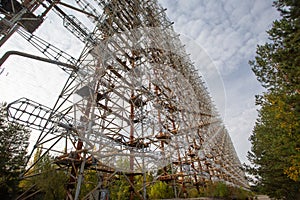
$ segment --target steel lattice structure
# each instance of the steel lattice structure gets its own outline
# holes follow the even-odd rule
[[[131,199],[135,195],[145,199],[135,188],[134,176],[142,176],[148,172],[154,172],[155,179],[179,186],[175,194],[184,193],[187,187],[201,187],[208,181],[222,181],[232,185],[247,188],[247,182],[229,135],[221,121],[201,78],[190,60],[163,9],[156,1],[128,0],[75,0],[78,7],[60,1],[44,0],[27,0],[22,3],[8,0],[2,2],[1,35],[1,46],[15,31],[42,52],[48,58],[43,58],[19,52],[8,52],[1,60],[1,65],[10,54],[16,54],[55,64],[70,75],[52,109],[24,97],[8,105],[9,119],[37,130],[37,139],[30,157],[39,148],[45,149],[43,155],[53,151],[57,156],[55,162],[59,168],[70,170],[70,181],[67,188],[69,199],[78,199],[83,171],[88,168],[97,170],[102,181],[108,181],[118,174],[125,175],[131,187]],[[37,36],[33,34],[49,11],[59,14],[63,21],[63,25],[85,45],[80,57],[77,59]],[[94,25],[94,29],[90,30],[75,16],[69,14],[61,8],[66,7],[89,18]],[[28,168],[27,172],[33,169],[36,163],[32,163]],[[126,165],[119,161],[129,161]],[[99,188],[104,186],[99,181]],[[29,18],[34,21],[25,21]],[[146,182],[142,187],[147,187]]]

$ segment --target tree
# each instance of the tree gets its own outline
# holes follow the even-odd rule
[[[172,187],[167,184],[166,182],[158,181],[151,186],[149,193],[149,198],[152,199],[156,199],[173,198],[174,196],[174,195]]]
[[[80,195],[80,199],[81,199],[87,195],[90,192],[98,185],[99,181],[99,175],[95,170],[87,169],[84,171],[83,182],[81,186]]]
[[[261,95],[256,96],[256,102],[260,107],[259,116],[250,139],[252,146],[251,152],[249,152],[248,157],[253,166],[247,166],[247,171],[251,174],[256,177],[257,188],[274,198],[295,199],[299,198],[300,192],[300,2],[292,0],[278,0],[273,3],[281,14],[281,19],[274,22],[272,27],[268,32],[271,42],[257,47],[255,60],[250,62],[253,71],[262,85],[267,90]]]
[[[38,200],[47,199],[65,199],[67,194],[66,191],[66,186],[68,183],[69,178],[69,174],[67,173],[66,169],[60,167],[54,163],[55,158],[48,153],[43,156],[42,148],[37,148],[36,152],[35,152],[33,160],[31,162],[36,164],[26,173],[27,177],[20,182],[20,187],[25,191],[27,191],[24,197],[32,195],[32,199]]]
[[[18,193],[19,189],[18,185],[19,181],[19,175],[24,171],[25,167],[25,163],[27,158],[26,156],[30,132],[22,126],[18,124],[12,123],[7,120],[6,104],[1,104],[0,107],[0,195],[3,199],[7,198],[11,199]]]
[[[66,195],[66,186],[69,178],[65,170],[61,170],[57,165],[53,163],[55,159],[47,153],[41,158],[42,152],[42,148],[38,148],[34,155],[34,159],[30,162],[37,162],[32,169],[29,170],[26,175],[29,176],[20,182],[20,187],[22,187],[24,191],[28,191],[24,196],[32,195],[31,199],[40,200],[45,199],[65,199]],[[32,186],[36,186],[33,189]]]
[[[33,181],[36,185],[39,190],[43,193],[43,199],[47,200],[48,199],[64,199],[66,196],[66,190],[65,186],[66,186],[68,179],[68,178],[67,174],[63,171],[58,170],[57,166],[53,163],[54,158],[53,158],[48,154],[44,156],[36,166],[40,171],[40,175],[34,177]]]
[[[111,182],[109,187],[110,195],[110,199],[115,200],[130,199],[130,190],[129,192],[130,187],[128,182],[124,176],[120,174],[116,180],[112,180],[112,184]]]

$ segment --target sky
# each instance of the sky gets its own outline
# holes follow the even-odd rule
[[[230,135],[239,157],[242,163],[247,162],[246,154],[250,149],[250,143],[248,139],[254,126],[257,115],[255,104],[255,95],[261,93],[263,89],[252,72],[248,62],[254,58],[257,44],[263,44],[268,41],[266,31],[272,26],[272,21],[279,18],[278,12],[272,6],[272,0],[157,0],[163,7],[168,8],[166,12],[170,20],[174,22],[175,31],[181,35],[182,42],[186,44],[187,52],[191,54],[191,59],[203,78]],[[0,102],[11,102],[24,96],[47,105],[53,105],[55,98],[49,97],[57,96],[67,77],[60,69],[53,65],[18,57],[11,56],[0,69]],[[40,35],[46,40],[64,49],[76,58],[83,46],[71,35],[65,34],[64,29],[57,26],[55,16],[49,15],[45,22],[35,34]],[[16,33],[0,48],[0,57],[8,50],[19,50],[42,56],[37,50],[33,48]]]
[[[191,54],[192,61],[196,60],[195,65],[199,70],[207,84],[207,86],[232,140],[238,155],[242,163],[248,163],[246,156],[251,147],[249,140],[250,135],[255,124],[258,109],[255,105],[255,95],[262,93],[263,89],[257,80],[248,63],[249,60],[253,60],[255,56],[256,46],[268,42],[268,37],[266,30],[270,29],[274,20],[280,17],[277,11],[272,5],[272,0],[158,0],[167,10],[167,15],[174,24],[175,31],[181,34],[181,38],[189,38],[189,42],[194,41],[191,49],[187,44],[187,52]],[[198,59],[199,51],[204,51],[212,62],[207,69]]]

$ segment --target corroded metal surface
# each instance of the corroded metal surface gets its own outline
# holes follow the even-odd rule
[[[63,20],[63,25],[85,46],[78,60],[58,48],[21,27],[16,31],[49,58],[75,67],[67,68],[59,66],[70,75],[54,107],[50,108],[23,98],[9,105],[10,118],[40,131],[31,155],[40,147],[46,148],[46,153],[54,151],[59,155],[55,162],[60,166],[73,164],[71,185],[81,184],[79,172],[83,165],[102,172],[102,177],[113,177],[105,174],[124,174],[134,187],[134,176],[141,175],[151,171],[155,175],[155,179],[181,185],[183,193],[187,186],[199,187],[210,181],[222,181],[228,184],[247,188],[247,182],[241,169],[241,165],[226,129],[222,123],[200,76],[187,55],[178,35],[174,31],[171,23],[166,16],[165,11],[156,1],[101,0],[90,3],[84,0],[76,0],[79,8],[57,1],[41,2],[45,14],[53,9]],[[60,6],[66,6],[86,16],[95,25],[92,31],[78,18],[63,11]],[[19,22],[16,20],[5,23],[9,25],[5,34]],[[63,152],[57,148],[67,144],[73,150]],[[68,188],[71,193],[75,186]],[[12,19],[5,17],[6,22]],[[28,169],[33,169],[34,164]]]

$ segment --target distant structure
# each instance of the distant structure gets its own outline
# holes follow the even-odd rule
[[[209,181],[221,181],[234,186],[248,188],[247,182],[229,135],[221,121],[208,93],[195,67],[191,62],[165,13],[165,9],[159,6],[156,0],[75,0],[68,4],[58,0],[25,0],[21,2],[16,0],[5,0],[0,3],[1,18],[0,47],[15,31],[47,57],[40,57],[22,52],[7,52],[1,60],[1,64],[12,54],[39,60],[57,65],[69,75],[54,106],[49,107],[22,97],[8,105],[9,119],[23,124],[35,130],[36,138],[30,157],[39,149],[43,149],[40,159],[48,153],[56,156],[55,163],[59,169],[69,170],[70,180],[67,187],[68,199],[78,199],[85,169],[95,169],[100,180],[98,185],[85,199],[97,196],[106,196],[104,182],[108,182],[121,175],[125,177],[130,187],[130,199],[136,196],[146,200],[146,188],[157,181],[163,181],[173,186],[175,197],[184,195],[189,187],[199,189]],[[76,36],[85,46],[79,58],[75,58],[32,33],[42,24],[48,12],[54,12],[61,18],[66,29]],[[87,18],[94,24],[94,30],[89,30],[82,21],[83,16]],[[137,190],[135,181],[136,176],[144,177],[142,187]],[[34,173],[36,162],[28,165],[27,172]],[[145,177],[150,171],[154,176],[154,180],[149,183]],[[20,199],[33,194],[29,191],[21,195]],[[25,172],[24,179],[29,174]]]

